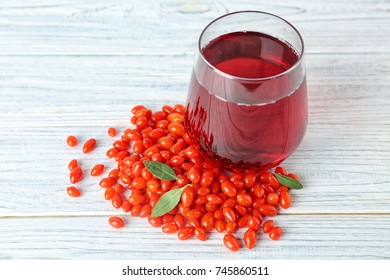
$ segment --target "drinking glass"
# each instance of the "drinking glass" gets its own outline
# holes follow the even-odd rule
[[[253,168],[259,170],[269,169],[279,164],[295,151],[303,139],[306,129],[308,113],[306,77],[304,61],[304,45],[303,40],[297,29],[287,21],[275,15],[259,11],[240,11],[224,15],[216,19],[206,26],[199,37],[198,48],[188,92],[186,107],[186,128],[193,143],[197,145],[203,153],[221,167],[240,169]]]

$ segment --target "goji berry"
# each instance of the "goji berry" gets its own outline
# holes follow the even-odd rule
[[[286,177],[287,173],[286,171],[283,167],[279,166],[275,168],[275,173],[283,175],[285,175]]]
[[[247,226],[248,222],[248,221],[251,217],[251,215],[250,214],[246,214],[242,216],[238,219],[237,226],[239,228],[243,228]]]
[[[84,144],[82,150],[83,153],[88,153],[95,149],[96,145],[97,142],[95,138],[91,138],[87,140]]]
[[[186,216],[189,220],[190,218],[194,219],[197,219],[201,217],[202,215],[202,211],[201,211],[198,209],[192,209],[188,211]]]
[[[271,205],[265,204],[266,205],[262,205],[259,207],[259,211],[262,212],[260,213],[266,216],[276,216],[278,212],[276,208],[275,207]]]
[[[128,202],[130,201],[125,200],[124,202],[123,200],[122,206],[122,210],[127,213],[128,212],[130,212],[132,208],[132,205]]]
[[[285,209],[288,209],[291,205],[291,197],[288,191],[284,190],[280,192],[279,197],[280,202],[279,202],[281,207]]]
[[[184,115],[185,111],[185,109],[183,105],[181,104],[175,104],[173,108],[175,112],[180,114]]]
[[[108,177],[104,178],[102,178],[99,183],[100,187],[105,188],[111,187],[117,182],[113,179]]]
[[[150,217],[149,215],[148,220],[149,224],[153,226],[154,227],[160,227],[162,225],[162,221],[161,217]]]
[[[201,187],[208,187],[212,184],[214,179],[213,174],[211,171],[207,170],[203,172],[201,176],[200,183]]]
[[[172,223],[170,224],[165,224],[162,228],[162,232],[166,233],[167,234],[172,234],[178,231],[179,229],[179,228],[176,224]]]
[[[222,204],[223,202],[222,198],[219,195],[215,194],[210,194],[206,196],[207,201],[211,203],[212,204]]]
[[[128,199],[129,203],[133,205],[137,205],[142,204],[145,200],[146,199],[143,195],[139,194],[131,194]]]
[[[266,220],[268,221],[264,222],[263,227],[263,231],[264,233],[268,233],[273,229],[274,225],[274,221],[272,220]]]
[[[166,213],[168,214],[164,214],[162,217],[163,224],[170,223],[172,223],[173,222],[174,216],[170,214]]]
[[[195,195],[192,187],[188,186],[189,187],[186,187],[182,193],[181,197],[181,201],[184,206],[187,207],[191,206],[194,200]]]
[[[166,120],[161,120],[156,123],[156,128],[160,128],[164,130],[166,130],[168,128],[169,122]]]
[[[140,177],[141,177],[143,168],[145,167],[143,162],[142,161],[138,161],[133,164],[131,169],[131,173],[135,178]]]
[[[131,187],[135,189],[146,189],[147,185],[147,183],[145,179],[141,177],[138,177],[133,180],[132,179],[131,186]]]
[[[77,138],[75,136],[71,135],[69,135],[66,140],[68,146],[73,147],[77,146],[78,142]]]
[[[150,204],[147,204],[143,205],[141,209],[139,214],[141,218],[145,218],[149,216],[151,214],[152,208]]]
[[[198,168],[194,167],[191,167],[190,170],[187,171],[187,177],[191,182],[195,184],[199,183],[201,178],[201,174]]]
[[[177,213],[174,217],[174,220],[173,220],[176,225],[177,225],[179,229],[183,228],[185,225],[185,220],[183,216],[181,214]]]
[[[235,185],[229,180],[223,180],[221,184],[221,189],[227,196],[232,197],[236,197],[237,193],[237,190]]]
[[[120,184],[116,184],[112,187],[116,193],[121,193],[125,190],[124,189],[123,185]]]
[[[252,216],[248,219],[247,225],[249,229],[250,228],[254,230],[254,231],[258,231],[261,225],[261,221],[256,217]]]
[[[151,120],[155,123],[156,123],[162,120],[166,120],[165,119],[167,115],[167,113],[163,111],[157,111],[153,113],[152,112]]]
[[[115,155],[117,155],[119,151],[115,148],[111,148],[106,151],[106,156],[109,158],[113,158],[117,156]]]
[[[143,169],[142,167],[141,174],[142,178],[143,178],[147,181],[151,180],[153,176],[153,175],[145,166]]]
[[[280,184],[276,177],[272,174],[270,174],[269,177],[269,184],[270,184],[272,188],[276,189],[278,188]]]
[[[247,213],[246,208],[244,206],[237,204],[233,206],[235,207],[234,208],[235,210],[238,214],[243,216],[244,215]]]
[[[113,145],[113,147],[117,149],[119,151],[126,151],[128,148],[128,144],[125,142],[121,140],[118,140],[114,141],[112,145]]]
[[[111,127],[107,129],[109,130],[107,131],[109,136],[111,137],[115,137],[117,132],[115,128]]]
[[[249,194],[245,193],[241,193],[237,195],[237,200],[238,204],[242,205],[243,206],[250,206],[252,203],[253,202],[251,196]]]
[[[221,220],[216,220],[215,224],[214,226],[217,232],[224,232],[225,230],[226,223],[225,221],[220,219]]]
[[[108,219],[109,224],[114,228],[118,228],[117,229],[124,227],[124,220],[123,222],[122,218],[115,216],[113,216]]]
[[[250,228],[244,233],[244,242],[245,246],[249,249],[253,249],[256,244],[256,239],[257,241],[256,235],[256,231]]]
[[[257,177],[259,181],[263,183],[267,183],[269,182],[269,178],[271,174],[270,172],[266,171],[263,171],[259,172],[259,173]]]
[[[131,211],[131,216],[138,216],[141,210],[142,206],[140,205],[134,205],[131,210],[130,213]]]
[[[144,138],[143,140],[142,138],[142,143],[145,149],[147,149],[153,146],[153,140],[149,138]]]
[[[237,226],[236,222],[227,222],[225,226],[225,229],[226,233],[233,233],[237,230]]]
[[[83,176],[83,172],[79,165],[78,167],[73,168],[70,172],[69,178],[71,183],[74,184],[82,180]]]
[[[166,113],[166,114],[170,114],[174,112],[174,110],[171,106],[167,105],[163,105],[165,106],[162,106],[162,111]]]
[[[113,207],[117,209],[118,209],[122,207],[123,199],[122,201],[122,196],[119,194],[115,193],[112,198],[111,200],[112,204]]]
[[[224,244],[229,250],[234,251],[238,251],[240,247],[238,242],[236,238],[233,234],[228,233],[227,235],[226,233],[223,239],[223,242]]]
[[[119,151],[115,157],[115,159],[118,163],[119,162],[130,155],[131,154],[127,151]]]
[[[142,139],[141,135],[137,130],[133,129],[126,129],[124,132],[124,136],[125,134],[128,140],[129,138],[129,141],[135,141],[140,140]]]
[[[170,161],[171,166],[175,166],[178,167],[182,165],[184,163],[185,159],[181,156],[176,155],[172,157],[171,156],[169,163]]]
[[[236,219],[236,215],[233,209],[230,207],[224,206],[226,207],[223,207],[222,211],[224,216],[226,220],[226,221],[230,222],[234,222]]]
[[[276,240],[280,238],[283,232],[281,228],[277,226],[273,228],[272,229],[269,233],[269,237],[273,240]]]
[[[249,188],[253,186],[254,185],[256,181],[256,177],[255,174],[249,174],[245,176],[244,179],[245,186]]]
[[[67,188],[67,194],[72,197],[78,197],[80,196],[80,192],[76,187],[72,186],[71,186]]]
[[[97,176],[101,175],[104,171],[104,165],[102,164],[96,164],[91,170],[90,174],[92,175],[90,176]]]
[[[146,109],[146,107],[142,105],[138,105],[134,106],[131,110],[131,113],[134,114],[138,113],[136,112],[143,109]]]
[[[182,124],[181,124],[177,122],[172,122],[168,125],[168,129],[170,133],[180,136],[183,136],[185,134],[185,130]]]
[[[79,164],[77,160],[78,159],[73,159],[69,162],[68,167],[68,168],[70,171],[79,166]]]
[[[197,149],[195,145],[191,145],[184,150],[184,154],[189,158],[198,158],[200,154],[199,155],[199,150]]]
[[[144,116],[140,117],[139,117],[136,122],[135,124],[138,130],[139,129],[145,128],[148,122],[148,119]]]
[[[214,227],[215,221],[216,221],[214,216],[213,213],[209,212],[208,212],[202,216],[200,223],[203,228],[207,231],[211,231]]]
[[[279,201],[279,197],[277,193],[273,192],[272,192],[267,195],[267,203],[271,205],[278,205]]]
[[[195,237],[201,241],[206,241],[207,239],[207,234],[205,229],[201,227],[195,227],[194,232]]]
[[[194,227],[192,226],[186,226],[182,228],[177,232],[178,239],[182,240],[186,240],[192,238],[194,234]]]
[[[108,187],[105,189],[104,198],[107,200],[111,200],[112,198],[115,194],[115,192],[113,188],[112,187]]]
[[[167,116],[167,120],[171,123],[173,122],[184,123],[185,120],[183,115],[175,112],[173,113],[172,113]]]

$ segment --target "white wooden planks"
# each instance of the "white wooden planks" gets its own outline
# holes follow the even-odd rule
[[[201,242],[195,238],[185,241],[179,241],[175,235],[163,234],[160,229],[150,227],[145,219],[135,218],[125,218],[126,227],[119,230],[115,230],[109,226],[107,221],[108,217],[66,217],[54,219],[49,217],[30,219],[23,218],[1,219],[0,234],[1,238],[0,247],[0,259],[155,259],[302,259],[381,259],[390,257],[390,237],[388,233],[390,229],[390,220],[388,216],[281,216],[276,217],[276,222],[285,229],[284,235],[277,241],[272,241],[263,233],[258,233],[259,238],[258,245],[252,251],[244,248],[235,253],[228,251],[222,244],[223,234],[212,232],[206,242]],[[236,234],[240,239],[244,233],[240,232]]]

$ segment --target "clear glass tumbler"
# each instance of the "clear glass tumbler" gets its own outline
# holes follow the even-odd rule
[[[252,168],[263,170],[271,168],[279,164],[295,151],[303,139],[306,129],[308,113],[306,77],[304,61],[304,43],[297,29],[285,20],[275,15],[258,11],[239,11],[219,17],[206,26],[199,38],[197,56],[194,66],[188,93],[186,111],[187,117],[186,128],[193,142],[199,146],[200,150],[221,167],[243,169]]]

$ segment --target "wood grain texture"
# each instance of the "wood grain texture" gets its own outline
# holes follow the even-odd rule
[[[390,38],[390,1],[303,0],[270,2],[254,0],[234,1],[179,1],[76,0],[70,1],[35,0],[31,1],[0,1],[0,259],[36,258],[95,259],[123,258],[138,259],[266,258],[363,259],[389,258],[390,198]],[[277,218],[288,233],[279,242],[261,241],[262,245],[251,251],[242,250],[238,255],[228,253],[221,244],[221,235],[212,233],[210,242],[202,243],[192,240],[184,244],[152,228],[139,219],[128,219],[130,226],[118,232],[107,227],[106,220],[109,215],[120,214],[103,197],[103,190],[97,186],[97,179],[86,178],[80,186],[84,196],[73,200],[64,194],[68,182],[66,165],[70,159],[82,157],[81,163],[86,172],[97,162],[112,164],[103,154],[114,139],[107,137],[106,128],[114,125],[121,132],[129,125],[129,109],[140,102],[156,109],[165,104],[184,103],[199,33],[209,21],[227,12],[247,9],[261,9],[277,14],[291,21],[301,32],[305,40],[309,93],[309,126],[304,140],[296,153],[283,164],[302,177],[305,188],[293,194],[294,206]],[[78,135],[82,141],[94,136],[100,141],[97,148],[91,155],[81,155],[80,146],[76,149],[66,148],[65,139],[68,134]]]
[[[280,259],[377,259],[390,258],[390,237],[388,233],[390,229],[390,217],[373,216],[278,216],[275,221],[285,229],[283,237],[277,241],[272,241],[263,233],[258,232],[259,244],[252,251],[245,248],[235,253],[228,252],[222,244],[223,235],[215,232],[209,234],[209,238],[205,243],[195,239],[179,241],[175,235],[162,234],[161,229],[151,228],[145,219],[133,218],[126,218],[127,226],[119,230],[115,230],[109,226],[107,221],[108,217],[88,217],[38,218],[32,219],[20,218],[3,220],[0,229],[1,240],[0,245],[0,259],[145,259]],[[242,236],[244,232],[239,232],[236,236]]]

